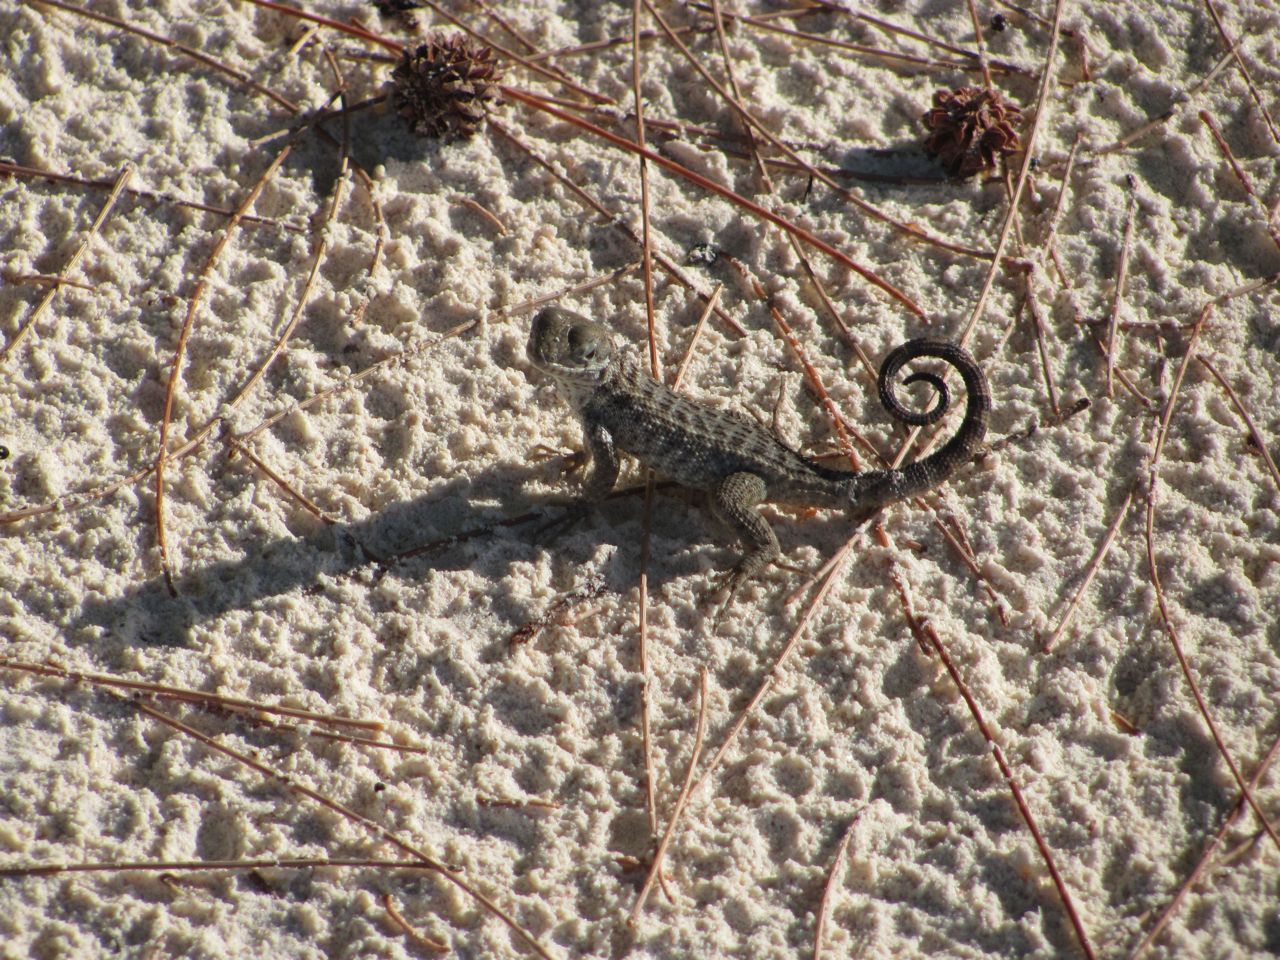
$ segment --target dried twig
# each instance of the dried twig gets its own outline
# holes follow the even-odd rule
[[[456,202],[468,208],[489,222],[500,235],[505,236],[510,235],[507,227],[497,215],[474,198],[466,196],[457,196]]]
[[[656,837],[658,824],[656,790],[656,775],[654,771],[651,726],[651,679],[648,654],[648,569],[651,550],[652,512],[654,488],[654,475],[652,469],[646,469],[638,591],[637,623],[638,635],[638,658],[637,669],[641,678],[641,727],[645,777],[646,808],[648,816],[651,839]]]
[[[672,390],[679,390],[688,366],[693,356],[696,345],[703,332],[707,320],[715,308],[724,289],[723,284],[717,284],[713,291],[710,299],[702,311],[683,357],[670,384]]]
[[[89,179],[0,160],[0,174],[44,180],[53,183],[61,183],[98,189],[113,190],[116,180]],[[159,203],[165,203],[211,213],[229,218],[235,215],[235,210],[177,197],[170,194],[140,188],[126,187],[122,193],[126,195]],[[308,227],[275,219],[245,214],[241,221],[242,226],[266,226],[295,233],[306,233]]]
[[[1235,62],[1255,103],[1262,115],[1268,129],[1276,143],[1280,146],[1280,133],[1262,97],[1256,87],[1236,44],[1226,30],[1213,0],[1204,0],[1221,38]]]
[[[1114,397],[1114,379],[1116,344],[1120,310],[1124,295],[1128,272],[1128,268],[1134,230],[1136,203],[1136,183],[1130,175],[1127,180],[1129,194],[1123,242],[1119,255],[1108,333],[1106,357],[1106,391],[1108,397]]]
[[[497,132],[549,172],[579,200],[594,210],[638,246],[642,246],[643,242],[639,234],[617,214],[607,208],[499,122],[490,117],[488,122],[489,128]],[[654,251],[653,259],[666,273],[687,289],[692,291],[706,302],[711,296],[691,280],[686,273],[664,255]],[[716,315],[727,327],[740,336],[746,336],[746,330],[729,314],[718,306],[713,309]]]
[[[588,132],[618,147],[641,156],[702,188],[721,196],[735,204],[797,236],[800,240],[835,260],[887,293],[912,313],[925,320],[926,314],[909,296],[873,272],[809,231],[712,180],[674,161],[550,104],[546,99],[502,84],[500,88],[505,97],[546,113]]]
[[[969,710],[994,759],[1020,813],[1030,832],[1050,875],[1085,956],[1091,960],[1096,956],[1070,893],[1058,869],[1051,851],[1043,837],[1000,746],[986,722],[981,709],[956,668],[939,635],[927,618],[919,618],[911,608],[905,582],[894,563],[890,559],[890,576],[899,594],[904,615],[918,641],[925,650],[931,649],[938,655]],[[890,544],[882,527],[877,527],[877,534],[885,546]]]
[[[834,857],[824,888],[817,916],[814,939],[814,960],[821,960],[826,928],[830,913],[832,896],[851,843],[855,828],[861,816],[862,809],[854,816],[846,830]]]
[[[78,873],[170,872],[191,872],[278,869],[342,868],[403,869],[421,871],[433,871],[437,868],[418,860],[398,860],[371,858],[300,857],[259,859],[223,860],[127,861],[46,864],[30,866],[0,868],[0,877],[56,876],[61,874]]]
[[[1217,832],[1159,917],[1130,953],[1127,960],[1137,960],[1158,938],[1209,866],[1229,831],[1248,808],[1243,795],[1238,795],[1236,801]],[[1280,736],[1277,736],[1250,779],[1250,789],[1255,790],[1260,786],[1263,778],[1280,750]]]
[[[410,924],[397,908],[390,894],[385,892],[382,897],[382,903],[388,917],[397,928],[414,944],[430,951],[443,953],[449,951],[448,945],[424,935]]]
[[[1214,721],[1197,683],[1168,609],[1155,557],[1154,530],[1158,482],[1158,468],[1182,381],[1203,328],[1217,305],[1246,291],[1259,288],[1265,281],[1259,281],[1210,301],[1201,310],[1182,361],[1177,371],[1154,447],[1149,467],[1149,484],[1146,517],[1146,550],[1149,570],[1162,620],[1179,664],[1200,713],[1219,751],[1246,800],[1274,844],[1280,850],[1280,839],[1244,779]]]
[[[227,225],[204,265],[188,302],[188,307],[171,363],[159,433],[159,447],[155,463],[155,506],[157,542],[164,579],[171,595],[177,596],[168,549],[164,508],[166,463],[171,453],[168,447],[169,431],[178,381],[180,377],[188,340],[194,325],[195,317],[206,290],[209,276],[236,229],[242,215],[249,210],[266,184],[290,153],[292,147],[287,144],[256,180]]]
[[[1224,156],[1254,209],[1259,216],[1275,245],[1280,249],[1280,230],[1272,221],[1270,214],[1255,190],[1248,176],[1238,162],[1231,148],[1207,110],[1201,110],[1198,115],[1208,128],[1220,151]]]
[[[232,78],[255,92],[267,97],[292,112],[298,112],[299,106],[275,91],[258,83],[249,75],[233,68],[221,61],[185,44],[137,26],[121,19],[56,0],[21,0],[34,8],[49,6],[89,19],[104,23],[137,35],[173,50]]]
[[[250,756],[225,745],[182,722],[140,701],[134,705],[142,713],[176,730],[237,761],[245,766],[359,825],[398,849],[415,857],[507,925],[512,932],[544,960],[551,960],[551,955],[532,934],[509,913],[480,891],[459,873],[414,845],[402,839],[399,835],[348,806],[296,781]]]
[[[332,525],[338,522],[332,515],[326,512],[265,463],[249,448],[232,435],[227,440],[234,452],[242,454],[291,498],[323,523]]]
[[[662,863],[677,823],[683,811],[691,792],[692,778],[701,757],[705,728],[708,694],[708,671],[704,666],[700,673],[699,702],[695,739],[686,776],[666,831],[657,847],[649,873],[636,901],[628,922],[632,927],[636,924],[654,884],[661,875]]]
[[[650,214],[650,189],[648,163],[642,152],[639,157],[639,173],[641,189],[642,253],[642,267],[651,376],[656,380],[661,380],[657,346],[654,307],[652,267],[652,244]],[[634,0],[632,12],[633,41],[632,48],[632,80],[636,142],[642,150],[646,147],[643,98],[641,92],[641,64],[639,36],[642,0]]]
[[[1215,365],[1202,355],[1198,355],[1197,360],[1208,370],[1221,386],[1240,415],[1276,486],[1277,492],[1280,495],[1280,471],[1261,434],[1245,406],[1227,380],[1220,374]]]
[[[295,708],[274,705],[202,691],[96,673],[75,670],[49,663],[40,663],[0,658],[0,668],[85,683],[94,686],[132,690],[162,699],[170,699],[246,713],[251,715],[263,713],[279,715],[318,724],[361,729],[378,732],[385,729],[385,724],[379,721],[342,717]]]
[[[857,529],[836,553],[826,573],[768,672],[747,704],[740,712],[726,736],[710,760],[693,788],[694,793],[708,782],[761,702],[778,681],[784,668],[797,647],[809,622],[820,608],[843,568],[853,544],[862,536],[861,531]]]
[[[900,66],[908,68],[927,68],[931,71],[981,71],[983,67],[972,62],[946,60],[909,54],[884,48],[854,43],[826,35],[800,31],[770,22],[760,17],[732,13],[725,10],[724,16],[749,25],[755,29],[783,35],[800,42],[811,43],[882,61],[891,66]],[[998,61],[993,64],[1002,73],[1030,74],[1024,67],[1003,61]],[[689,7],[706,10],[708,3],[687,3]]]
[[[1232,60],[1232,53],[1228,52],[1219,59],[1207,74],[1168,109],[1118,139],[1110,144],[1094,148],[1090,151],[1094,159],[1091,162],[1104,155],[1120,151],[1166,123],[1176,115],[1180,109],[1186,106],[1220,74]]]
[[[983,286],[958,340],[961,345],[966,345],[984,311],[987,298],[1000,267],[1013,225],[1017,219],[1020,201],[1027,182],[1039,133],[1047,118],[1049,94],[1053,86],[1053,70],[1061,29],[1061,19],[1065,0],[1056,0],[1049,44],[1041,72],[1039,89],[1033,119],[1025,141],[1023,159],[995,249],[995,256],[984,280]]]
[[[1131,487],[1094,556],[1086,568],[1079,585],[1067,607],[1058,626],[1044,644],[1042,650],[1046,653],[1050,652],[1055,646],[1070,622],[1082,597],[1106,558],[1121,524],[1128,513],[1135,489]]]
[[[32,329],[61,289],[63,279],[78,263],[110,214],[133,172],[132,164],[125,164],[114,181],[110,194],[76,249],[58,274],[57,281],[51,284],[44,297],[0,352],[0,365],[7,359]]]

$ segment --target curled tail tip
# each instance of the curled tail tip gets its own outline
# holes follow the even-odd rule
[[[928,383],[935,391],[936,399],[928,411],[917,412],[906,409],[896,397],[896,375],[905,364],[919,357],[931,357],[943,360],[961,374],[967,393],[966,422],[975,417],[984,419],[990,407],[990,397],[985,376],[979,364],[970,352],[958,343],[930,338],[918,338],[905,342],[892,350],[882,363],[877,379],[878,390],[882,404],[893,417],[912,426],[925,426],[940,420],[950,407],[950,395],[942,376],[923,371],[910,374],[902,381],[905,386],[918,382]]]

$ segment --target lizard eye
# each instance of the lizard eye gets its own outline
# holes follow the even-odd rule
[[[589,361],[595,358],[600,345],[598,338],[594,336],[592,331],[581,327],[575,327],[569,331],[568,341],[571,352],[575,359],[583,361]]]

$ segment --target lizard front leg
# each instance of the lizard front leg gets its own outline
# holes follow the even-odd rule
[[[611,434],[602,424],[583,418],[583,435],[585,450],[590,463],[590,470],[582,496],[569,504],[565,514],[540,526],[534,533],[534,541],[548,539],[548,535],[554,533],[549,539],[553,539],[562,535],[587,515],[591,508],[604,499],[614,487],[620,471],[620,463]]]
[[[591,465],[583,496],[588,504],[594,504],[604,499],[612,490],[616,483],[620,470],[620,461],[616,451],[612,435],[600,422],[584,417],[582,422],[584,444],[590,456]]]

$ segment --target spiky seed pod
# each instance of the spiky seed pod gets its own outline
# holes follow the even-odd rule
[[[446,142],[471,137],[481,128],[488,111],[497,104],[496,82],[502,77],[491,48],[471,42],[462,34],[432,36],[419,46],[406,50],[391,74],[392,102],[414,132],[441,139]]]
[[[963,87],[951,91],[937,90],[933,97],[933,107],[923,115],[924,122],[931,131],[924,144],[925,153],[937,158],[949,175],[962,178],[995,166],[997,156],[1015,152],[1020,146],[1018,133],[1014,125],[1021,120],[1020,108],[1005,100],[999,91],[970,87]]]

